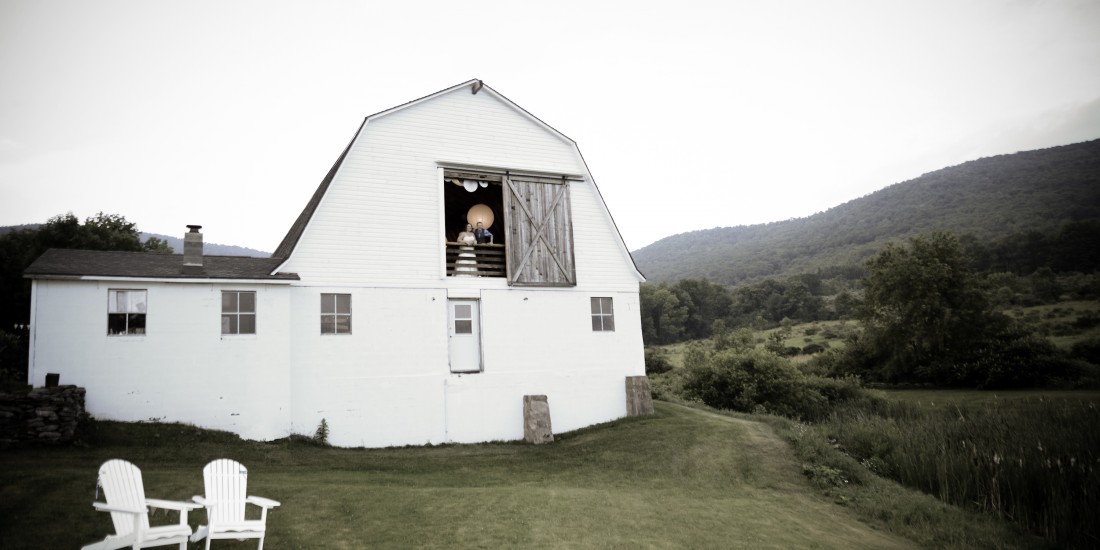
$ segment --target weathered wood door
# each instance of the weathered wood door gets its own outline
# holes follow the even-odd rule
[[[459,373],[476,372],[481,372],[481,348],[479,304],[478,300],[464,300],[454,299],[448,301],[449,315],[449,359],[451,372]]]
[[[576,286],[573,240],[568,182],[563,179],[511,176],[506,176],[504,180],[506,228],[508,232],[508,284],[518,286]]]

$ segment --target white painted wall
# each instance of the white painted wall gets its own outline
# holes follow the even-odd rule
[[[287,436],[290,416],[289,367],[290,345],[285,329],[289,319],[289,287],[259,284],[217,284],[120,281],[36,280],[32,331],[36,347],[29,371],[30,382],[43,385],[46,373],[58,373],[62,384],[73,384],[87,388],[86,407],[89,413],[100,419],[132,421],[157,420],[188,423],[236,432],[247,438],[270,439]],[[149,293],[146,335],[107,336],[108,289],[145,289]],[[257,335],[221,336],[221,290],[255,290],[257,298]]]
[[[335,445],[375,447],[416,444],[521,439],[523,435],[522,396],[537,394],[548,395],[555,432],[571,430],[625,416],[625,377],[645,374],[637,293],[601,293],[615,300],[616,332],[592,332],[589,295],[564,289],[533,290],[529,289],[487,290],[480,294],[484,361],[483,372],[475,374],[450,374],[447,360],[447,292],[443,289],[401,289],[298,286],[292,290],[293,310],[313,312],[293,315],[292,373],[294,432],[311,435],[323,418],[330,428],[330,440]],[[352,295],[352,335],[320,335],[320,293],[349,290]]]

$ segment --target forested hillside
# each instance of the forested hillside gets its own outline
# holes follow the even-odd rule
[[[983,242],[999,242],[1010,236],[1051,235],[1061,232],[1067,223],[1100,219],[1100,139],[1082,143],[980,159],[930,173],[891,186],[810,217],[767,224],[710,229],[674,235],[632,253],[636,262],[651,283],[703,278],[716,283],[731,285],[800,273],[844,271],[860,265],[887,243],[932,231],[948,231]]]

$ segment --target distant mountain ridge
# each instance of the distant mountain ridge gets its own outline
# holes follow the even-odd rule
[[[985,158],[931,172],[909,181],[899,183],[809,217],[766,224],[709,229],[670,236],[631,253],[643,274],[653,283],[691,278],[704,278],[717,283],[734,285],[764,278],[859,265],[886,243],[939,229],[986,240],[1032,231],[1055,232],[1068,222],[1100,218],[1100,139],[1087,142]]]
[[[204,255],[229,256],[243,256],[267,258],[271,256],[271,253],[245,247],[204,242]],[[167,242],[167,244],[173,248],[174,253],[179,254],[183,253],[183,238],[142,232],[140,237],[143,243],[151,237],[158,238]]]

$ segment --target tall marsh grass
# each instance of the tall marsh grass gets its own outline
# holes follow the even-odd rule
[[[977,509],[1008,519],[1063,547],[1100,548],[1100,522],[1096,522],[1100,501],[1100,407],[1095,399],[1051,399],[1036,395],[975,404],[918,402],[877,399],[838,408],[824,424],[836,446],[872,471],[935,496],[948,503]]]

